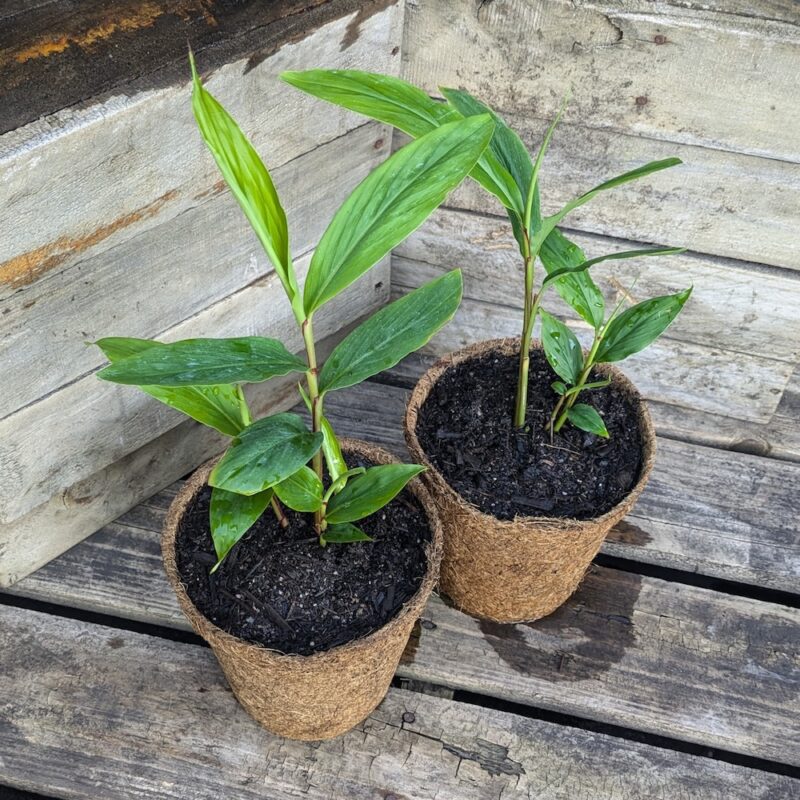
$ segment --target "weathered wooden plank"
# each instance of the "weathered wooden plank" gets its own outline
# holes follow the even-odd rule
[[[605,295],[608,308],[619,300],[622,288],[637,299],[666,294],[693,284],[691,301],[668,331],[670,339],[796,363],[800,362],[800,318],[795,310],[800,303],[800,274],[750,263],[690,253],[667,257],[604,262],[590,270]],[[524,280],[522,260],[507,219],[440,208],[425,224],[395,250],[393,283],[406,287],[417,286],[443,270],[459,267],[464,273],[465,297],[522,309]],[[642,243],[596,236],[568,230],[568,235],[591,257],[643,247]],[[561,316],[578,317],[552,289],[545,295],[545,306]],[[542,268],[537,264],[537,281],[542,279]]]
[[[642,138],[626,134],[565,124],[558,127],[542,169],[543,213],[555,213],[563,204],[607,179],[649,161],[678,155],[685,164],[602,194],[566,217],[566,224],[571,228],[620,238],[686,247],[693,251],[800,270],[800,258],[796,244],[795,221],[800,210],[800,164]],[[473,181],[465,183],[448,199],[449,206],[501,215],[499,204]],[[505,114],[509,123],[518,131],[529,148],[536,152],[548,122],[537,117]]]
[[[105,410],[102,404],[94,411],[99,417],[82,420],[77,414],[64,461],[50,462],[64,486],[27,514],[0,526],[0,585],[9,585],[46,562],[159,489],[194,468],[222,448],[225,438],[132,389],[121,400],[118,395]],[[372,312],[384,303],[389,286],[388,257],[360,282],[342,295],[339,318],[335,308],[319,317],[320,353],[324,355],[349,329],[343,322]],[[214,316],[205,330],[241,330],[242,319],[249,320],[246,331],[258,334],[277,321],[264,319],[264,308],[270,307],[266,301],[274,299],[268,284],[258,283],[241,293],[244,297],[231,309],[220,303],[212,309]],[[255,411],[262,413],[281,406],[290,397],[296,398],[293,375],[246,389]],[[144,444],[92,472],[90,459],[103,463],[103,437],[92,438],[105,424],[109,447],[123,446],[126,435]],[[90,374],[76,393],[76,404],[89,402],[92,395],[104,391],[99,381]],[[65,416],[64,407],[58,407],[45,418],[58,427]],[[114,409],[131,412],[130,422],[122,428]],[[70,468],[86,471],[80,478],[70,484]],[[53,441],[65,436],[69,429],[61,426]],[[284,323],[277,335],[284,335],[288,326]],[[81,462],[80,453],[90,453]],[[305,269],[307,259],[297,266]],[[46,479],[41,491],[47,491]],[[82,436],[80,426],[86,427]]]
[[[213,190],[220,177],[198,134],[190,107],[185,58],[185,33],[170,41],[182,79],[167,87],[115,95],[76,109],[69,109],[0,137],[0,158],[4,177],[0,204],[16,223],[4,232],[0,253],[0,299],[42,278],[70,268],[91,253],[101,252],[198,204],[197,195]],[[238,26],[250,14],[255,27],[245,53],[219,67],[208,78],[209,89],[220,97],[273,169],[363,123],[363,119],[332,107],[323,110],[314,99],[289,89],[275,77],[282,69],[303,69],[311,62],[336,66],[367,67],[395,73],[399,59],[390,53],[400,43],[401,6],[372,1],[356,14],[342,17],[313,30],[314,11],[296,17],[289,27],[297,39],[270,55],[270,31],[258,26],[259,15],[242,6],[237,12]],[[330,0],[324,6],[352,11],[353,3]],[[115,50],[113,63],[131,67]],[[201,69],[213,62],[200,60]],[[70,46],[67,55],[81,48]],[[85,66],[78,75],[92,71]]]
[[[462,86],[479,93],[501,111],[553,116],[566,89],[573,86],[567,121],[579,121],[588,127],[799,162],[800,148],[793,132],[800,122],[796,99],[800,52],[797,9],[789,3],[717,3],[595,0],[577,5],[566,0],[496,0],[476,6],[469,0],[422,0],[410,6],[405,35],[403,62],[405,76],[434,93],[438,86]]]
[[[357,729],[331,742],[296,743],[270,735],[256,725],[237,705],[208,649],[7,607],[0,610],[3,669],[0,676],[5,723],[0,729],[3,756],[0,779],[14,786],[64,797],[90,797],[106,800],[155,796],[196,800],[226,796],[241,798],[391,798],[524,798],[593,800],[597,797],[730,800],[755,798],[789,800],[798,783],[785,777],[420,694],[392,689],[383,704]]]
[[[0,316],[0,332],[6,388],[0,399],[0,419],[99,367],[105,361],[99,349],[84,344],[112,333],[130,333],[147,338],[154,337],[274,270],[231,194],[221,182],[214,193],[179,215],[47,279],[34,284],[3,301]],[[275,170],[273,176],[288,216],[293,254],[297,257],[314,247],[342,200],[388,154],[387,128],[369,124],[327,143]],[[284,302],[279,290],[273,302]]]
[[[643,351],[625,360],[624,369],[647,399],[717,415],[722,415],[762,424],[768,422],[776,412],[781,396],[794,370],[794,365],[783,361],[748,355],[737,351],[682,342],[664,336]],[[423,352],[439,356],[479,340],[507,336],[520,336],[520,311],[516,309],[465,298],[451,323],[424,347]],[[586,324],[570,324],[583,346],[591,345],[591,332]],[[400,294],[405,290],[397,286],[394,291]]]
[[[499,697],[517,702],[786,763],[797,763],[800,731],[794,710],[800,688],[800,661],[797,635],[799,610],[594,566],[578,593],[559,611],[540,622],[517,626],[481,624],[434,599],[424,614],[435,626],[425,625],[414,653],[408,653],[398,672],[400,676]],[[107,527],[14,587],[11,593],[184,629],[188,627],[164,578],[158,553],[158,532],[119,523]],[[165,512],[153,508],[153,521]]]

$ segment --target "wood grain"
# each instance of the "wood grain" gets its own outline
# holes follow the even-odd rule
[[[796,100],[800,50],[797,8],[790,3],[715,3],[594,0],[576,5],[566,0],[496,0],[476,6],[468,0],[420,0],[410,7],[405,34],[403,64],[405,76],[435,93],[438,86],[462,86],[483,96],[501,111],[553,117],[567,88],[573,87],[566,121],[606,131],[800,162],[800,146],[792,132],[800,122]]]
[[[0,400],[0,419],[102,366],[104,359],[99,349],[85,344],[114,333],[152,338],[275,271],[232,195],[220,180],[216,190],[179,215],[141,233],[104,252],[88,256],[76,266],[35,283],[5,300],[0,318],[0,337],[7,388]],[[314,247],[341,203],[362,179],[386,157],[388,136],[385,128],[370,123],[298,157],[272,172],[288,218],[293,255],[297,258]],[[272,302],[281,305],[284,301],[280,287]]]
[[[792,779],[536,720],[395,689],[366,721],[339,739],[321,743],[299,743],[275,737],[260,728],[237,706],[210,651],[204,648],[7,607],[0,610],[3,665],[0,781],[17,787],[65,797],[90,797],[106,800],[153,797],[201,800],[224,796],[267,799],[348,797],[357,800],[415,797],[424,800],[446,797],[482,800],[498,797],[591,800],[612,794],[624,800],[642,798],[725,800],[788,800],[798,787]]]

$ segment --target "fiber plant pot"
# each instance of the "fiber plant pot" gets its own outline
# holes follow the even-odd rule
[[[209,643],[237,699],[247,712],[269,731],[292,739],[307,740],[329,739],[347,731],[367,717],[385,696],[409,637],[437,581],[442,547],[442,528],[431,496],[419,479],[412,480],[406,488],[420,505],[430,528],[430,541],[426,548],[427,566],[420,587],[388,623],[366,636],[312,655],[289,655],[243,640],[220,629],[198,610],[188,595],[178,570],[175,543],[181,521],[194,497],[204,488],[215,462],[216,458],[198,469],[178,494],[169,509],[162,534],[162,550],[165,570],[182,610],[197,633]],[[359,441],[343,439],[342,446],[346,454],[359,456],[377,465],[396,461],[384,450]]]
[[[516,359],[519,352],[519,339],[509,338],[479,342],[444,357],[426,372],[417,384],[408,403],[405,419],[405,436],[413,460],[427,467],[423,477],[435,500],[444,530],[444,550],[440,581],[441,591],[461,610],[474,616],[504,623],[533,621],[552,613],[574,593],[610,529],[630,512],[645,486],[653,466],[656,446],[654,429],[646,405],[633,385],[619,369],[607,364],[597,366],[597,372],[612,379],[612,384],[632,399],[643,444],[638,479],[625,497],[608,511],[590,519],[573,519],[543,516],[518,516],[510,520],[502,520],[483,512],[457,492],[434,465],[430,453],[425,452],[418,437],[418,423],[420,412],[437,383],[446,373],[461,364],[495,354]],[[535,342],[532,351],[541,347]]]

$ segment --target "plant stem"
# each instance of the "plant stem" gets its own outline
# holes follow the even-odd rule
[[[514,424],[516,428],[524,427],[527,405],[527,393],[530,356],[529,352],[535,313],[538,308],[538,297],[534,297],[534,271],[533,267],[534,259],[531,253],[529,234],[527,228],[523,228],[525,246],[524,250],[525,290],[523,318],[523,326],[520,343],[519,367],[514,419]]]
[[[277,497],[273,494],[271,501],[271,506],[280,525],[283,529],[288,528],[289,522]]]
[[[309,368],[306,374],[309,398],[311,406],[312,432],[317,432],[321,430],[322,411],[322,398],[319,393],[318,372],[313,331],[313,324],[310,316],[304,319],[301,326]],[[318,450],[312,458],[312,468],[319,479],[323,481],[323,468],[322,453]],[[319,509],[315,514],[315,529],[319,535],[324,531],[326,524],[323,511]]]
[[[564,395],[560,398],[551,416],[550,426],[552,431],[559,432],[567,420],[569,412],[586,383],[594,365],[594,359],[602,339],[604,328],[600,328],[596,333],[592,347],[586,358],[582,372],[576,385],[576,390],[568,396]],[[566,402],[566,408],[561,410]],[[560,410],[562,413],[558,416]],[[553,420],[556,420],[554,425]]]

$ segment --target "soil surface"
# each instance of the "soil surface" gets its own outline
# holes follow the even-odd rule
[[[214,624],[237,637],[286,653],[307,655],[361,638],[386,624],[419,589],[427,567],[425,546],[431,537],[425,513],[409,491],[405,491],[380,511],[357,523],[375,541],[320,546],[313,529],[313,515],[287,511],[289,527],[282,530],[270,508],[233,548],[215,574],[208,573],[216,560],[209,525],[210,488],[206,486],[195,498],[181,522],[176,539],[177,567],[193,604]],[[371,466],[350,457],[349,466]]]
[[[621,501],[639,479],[642,458],[643,438],[637,420],[639,402],[614,385],[581,393],[579,401],[590,404],[601,414],[611,437],[607,440],[576,428],[568,422],[550,443],[549,417],[559,397],[550,386],[559,377],[553,372],[541,350],[532,350],[530,363],[526,425],[522,430],[513,427],[513,414],[519,359],[493,353],[452,367],[440,378],[419,412],[416,434],[430,461],[460,495],[484,512],[506,521],[521,516],[587,519],[601,515]]]

